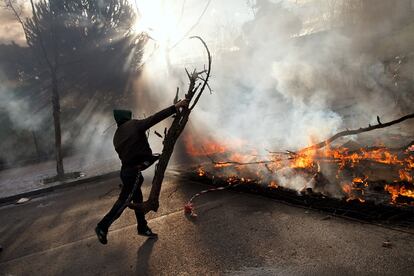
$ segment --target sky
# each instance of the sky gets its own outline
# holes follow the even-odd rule
[[[0,44],[9,44],[13,41],[21,46],[25,45],[25,40],[23,31],[21,26],[12,13],[9,9],[7,9],[2,0],[0,7]],[[24,5],[23,14],[27,14],[29,10],[27,5]]]
[[[171,28],[168,30],[167,25],[171,23],[176,23],[184,3],[184,11],[179,26],[182,26],[183,32],[192,26],[206,5],[210,1],[206,0],[202,1],[198,0],[175,0],[171,1],[155,0],[130,0],[132,6],[140,12],[145,19],[144,25],[138,30],[148,30],[148,28],[154,28],[161,26],[171,32],[175,31]],[[248,6],[248,1],[240,0],[229,0],[225,1],[215,0],[211,0],[208,8],[204,16],[204,21],[208,21],[212,24],[223,23],[239,24],[252,17],[251,11]],[[6,9],[4,3],[0,7],[0,43],[10,44],[13,41],[21,46],[25,44],[24,34],[20,25],[12,14],[10,10]],[[29,1],[25,0],[19,0],[18,3],[23,5],[22,15],[30,14],[30,8]],[[138,25],[143,25],[141,21]]]

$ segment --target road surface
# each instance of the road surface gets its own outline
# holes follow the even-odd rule
[[[136,234],[135,218],[131,210],[126,210],[119,220],[112,226],[108,236],[109,243],[105,246],[99,243],[94,233],[94,226],[109,209],[117,197],[119,180],[115,178],[60,190],[34,199],[22,205],[9,205],[0,207],[0,243],[3,247],[0,257],[0,275],[224,275],[414,275],[414,235],[334,217],[315,211],[294,207],[259,196],[228,191],[207,194],[196,201],[197,212],[199,216],[196,220],[186,218],[182,210],[183,204],[195,193],[207,187],[198,183],[180,179],[177,173],[169,172],[163,186],[160,210],[149,215],[149,226],[160,235],[158,240],[148,240]],[[143,190],[148,194],[150,181],[146,178]],[[391,247],[383,247],[385,241]]]

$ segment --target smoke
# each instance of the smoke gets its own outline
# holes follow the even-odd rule
[[[0,166],[24,159],[36,158],[36,156],[41,154],[37,149],[37,144],[43,144],[44,137],[37,135],[41,130],[43,122],[47,116],[45,110],[33,108],[33,98],[26,95],[16,88],[13,82],[8,81],[6,76],[3,73],[3,68],[0,68],[0,123],[1,127],[0,138],[2,142],[0,148]]]
[[[21,129],[30,129],[34,130],[37,129],[44,117],[43,113],[33,115],[32,112],[29,99],[22,98],[18,98],[14,95],[13,90],[1,85],[0,88],[0,109],[8,118],[16,128]]]
[[[182,39],[184,35],[200,35],[205,39],[213,55],[212,76],[209,85],[214,89],[211,96],[207,90],[192,114],[184,136],[191,136],[194,144],[200,146],[206,141],[214,141],[240,153],[256,151],[258,155],[265,155],[267,150],[294,150],[326,138],[342,129],[364,126],[375,121],[378,114],[386,121],[404,113],[412,107],[412,68],[414,68],[412,54],[412,22],[407,24],[406,14],[411,9],[391,8],[387,3],[357,8],[357,13],[349,9],[346,1],[248,1],[254,5],[246,5],[246,1],[213,1],[205,6],[194,0],[185,2],[181,5],[164,1],[152,11],[148,11],[154,1],[147,1],[148,5],[139,6],[141,14],[150,18],[149,23],[156,21],[156,26],[146,26],[154,31],[145,51],[143,72],[134,82],[136,101],[116,108],[132,108],[136,119],[147,116],[171,104],[178,85],[182,99],[187,88],[187,81],[184,69],[202,68],[207,61],[204,50],[197,40]],[[99,99],[92,99],[70,125],[79,131],[64,131],[64,143],[74,141],[76,152],[88,155],[92,160],[115,155],[111,143],[115,127],[103,132],[114,122],[108,109],[99,108]],[[27,109],[26,103],[10,98],[11,94],[0,92],[2,107],[12,120],[20,117],[12,112]],[[170,122],[166,121],[151,130],[149,139],[154,151],[159,152],[162,147],[161,139],[153,134],[154,130],[162,134]],[[22,127],[36,125],[45,118],[34,118],[35,122],[18,119],[15,123]]]
[[[397,57],[403,47],[394,47],[395,51],[388,49],[388,55],[376,48],[376,44],[391,37],[397,32],[402,16],[392,14],[379,26],[363,20],[367,15],[372,21],[372,9],[359,10],[344,24],[344,14],[338,14],[341,7],[331,7],[335,12],[326,20],[327,7],[321,6],[320,1],[309,1],[304,5],[296,5],[289,1],[255,1],[254,16],[248,17],[242,22],[235,22],[227,29],[239,31],[231,34],[231,38],[216,38],[221,29],[208,22],[193,31],[205,37],[213,53],[213,76],[210,83],[214,90],[213,95],[204,95],[192,118],[191,135],[198,137],[212,136],[217,142],[241,139],[245,142],[245,149],[256,148],[262,153],[267,149],[296,149],[324,139],[342,129],[359,127],[375,122],[377,115],[390,120],[402,114],[412,99],[406,96],[407,92],[391,67],[399,62]],[[193,51],[202,46],[183,41],[183,48],[190,49],[162,78],[164,93],[159,94],[160,86],[150,90],[157,99],[173,98],[174,86],[185,82],[184,66],[201,68],[205,55]],[[151,71],[153,67],[164,68],[161,63],[147,64],[146,70]],[[309,33],[311,19],[315,20],[313,33]],[[179,50],[175,49],[169,53],[171,61]],[[154,79],[150,73],[148,83],[157,81],[159,74]],[[402,75],[408,69],[400,66],[398,74]],[[220,9],[213,5],[215,11]],[[217,22],[222,22],[218,16]],[[398,101],[398,97],[405,99]]]
[[[414,99],[410,94],[413,86],[412,68],[413,64],[412,36],[408,30],[412,30],[413,22],[407,22],[407,12],[413,14],[410,10],[402,11],[399,5],[404,1],[397,1],[393,4],[385,3],[358,6],[355,1],[326,1],[326,5],[319,1],[278,1],[254,1],[255,5],[249,7],[235,4],[230,13],[234,15],[234,21],[228,19],[229,11],[220,13],[224,8],[216,1],[206,13],[214,16],[214,21],[204,19],[191,34],[201,35],[207,42],[213,55],[212,77],[209,83],[214,91],[210,96],[207,90],[192,114],[184,136],[192,137],[181,142],[191,141],[191,148],[201,152],[220,147],[208,147],[211,141],[223,146],[231,153],[254,154],[260,159],[266,159],[269,150],[296,150],[325,139],[341,130],[357,128],[375,123],[378,114],[385,122],[412,111],[411,106]],[[201,68],[206,61],[201,45],[190,41],[183,41],[178,47],[158,54],[158,58],[146,62],[144,78],[145,85],[137,85],[137,94],[144,105],[149,102],[150,109],[167,105],[173,99],[176,85],[185,89],[187,83],[184,68]],[[273,176],[279,185],[299,190],[314,185],[290,169],[277,172]],[[388,130],[387,134],[413,135],[410,128],[401,129],[393,128]],[[331,188],[330,194],[340,197],[341,189],[340,185]],[[335,184],[335,174],[330,167],[324,174],[332,176]],[[381,142],[385,142],[388,135],[381,133]],[[234,155],[229,154],[226,161],[231,160]],[[241,13],[235,6],[246,12]]]

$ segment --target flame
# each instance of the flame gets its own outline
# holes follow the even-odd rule
[[[273,189],[277,189],[279,186],[275,180],[273,180],[269,183],[268,187]]]
[[[409,156],[409,157],[405,159],[406,164],[407,164],[406,168],[409,169],[414,169],[414,156]]]
[[[234,165],[230,163],[218,162],[219,163],[215,163],[214,166],[216,168],[223,168],[232,166]]]
[[[293,168],[312,168],[314,165],[314,154],[312,153],[308,154],[308,153],[306,154],[300,154],[296,157],[293,160],[291,166]]]
[[[192,137],[190,135],[186,135],[184,139],[185,143],[186,151],[189,155],[194,156],[204,156],[217,154],[226,152],[228,151],[227,147],[226,147],[221,144],[219,144],[212,140],[207,140],[203,141],[202,146],[197,146],[194,141]]]
[[[238,139],[228,139],[219,143],[212,139],[204,138],[194,140],[191,135],[185,135],[184,140],[186,151],[190,156],[198,157],[203,156],[207,156],[221,154],[225,153],[234,152],[234,158],[239,158],[243,155],[238,156],[237,151],[240,148],[245,145],[245,141]]]
[[[344,183],[342,187],[343,192],[346,194],[346,201],[355,200],[357,200],[361,202],[361,203],[365,202],[364,195],[364,187],[368,186],[367,180],[366,176],[365,178],[359,177],[355,177],[352,181],[351,183]]]
[[[206,175],[206,173],[203,167],[199,167],[197,170],[198,177],[199,175],[201,177]]]
[[[346,168],[355,168],[362,162],[370,162],[388,165],[392,165],[391,169],[398,173],[394,180],[390,182],[391,185],[384,186],[384,190],[391,195],[390,203],[396,203],[399,196],[403,196],[414,198],[414,189],[410,189],[400,182],[413,184],[414,179],[412,173],[414,169],[414,156],[409,151],[405,151],[404,155],[399,155],[383,146],[379,148],[362,148],[352,151],[345,147],[331,148],[328,146],[322,149],[309,149],[295,153],[294,152],[282,153],[270,153],[267,158],[258,158],[255,150],[246,151],[243,143],[231,143],[231,141],[225,141],[222,143],[217,143],[211,140],[204,140],[197,149],[191,138],[186,138],[186,145],[187,151],[190,155],[197,156],[208,156],[215,154],[217,158],[226,161],[214,163],[214,169],[221,169],[222,176],[226,177],[229,184],[235,184],[236,182],[249,183],[255,180],[252,179],[242,178],[241,175],[248,175],[258,181],[268,181],[268,188],[277,188],[281,185],[274,180],[268,180],[271,175],[277,171],[284,168],[299,169],[314,173],[317,165],[319,172],[319,162],[329,162],[337,165],[337,172],[336,177],[338,181],[342,181],[341,187],[347,201],[354,200],[361,202],[365,202],[365,190],[369,187],[368,177],[364,175],[355,177],[351,180],[346,181],[340,180],[345,177],[341,172]],[[256,170],[252,171],[252,166],[242,166],[247,163],[256,164]],[[198,175],[202,176],[205,175],[205,171],[198,168]],[[226,172],[234,173],[241,176],[227,176]],[[259,160],[267,160],[260,164]],[[229,166],[232,170],[226,170]]]
[[[400,180],[403,181],[412,182],[413,180],[413,178],[407,170],[401,169],[399,171]]]
[[[414,190],[406,188],[405,186],[395,185],[397,186],[390,185],[386,184],[388,185],[385,185],[384,190],[390,193],[391,195],[391,197],[392,203],[396,203],[399,196],[403,196],[407,197],[414,198]]]

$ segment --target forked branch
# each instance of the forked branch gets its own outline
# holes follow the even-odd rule
[[[158,162],[156,168],[149,197],[148,200],[140,204],[129,203],[129,207],[133,209],[140,210],[145,213],[152,211],[157,211],[159,207],[159,197],[165,172],[176,142],[184,129],[188,120],[192,110],[198,102],[207,84],[211,69],[211,57],[210,52],[205,42],[199,36],[194,37],[200,40],[206,49],[208,56],[208,68],[206,72],[198,72],[195,70],[190,74],[186,68],[185,70],[190,82],[185,98],[190,102],[194,100],[191,107],[182,109],[181,111],[177,113],[170,127],[166,132],[164,136],[163,149]],[[197,83],[199,79],[200,74],[207,74],[202,83]],[[173,102],[176,103],[178,99],[178,88]]]

